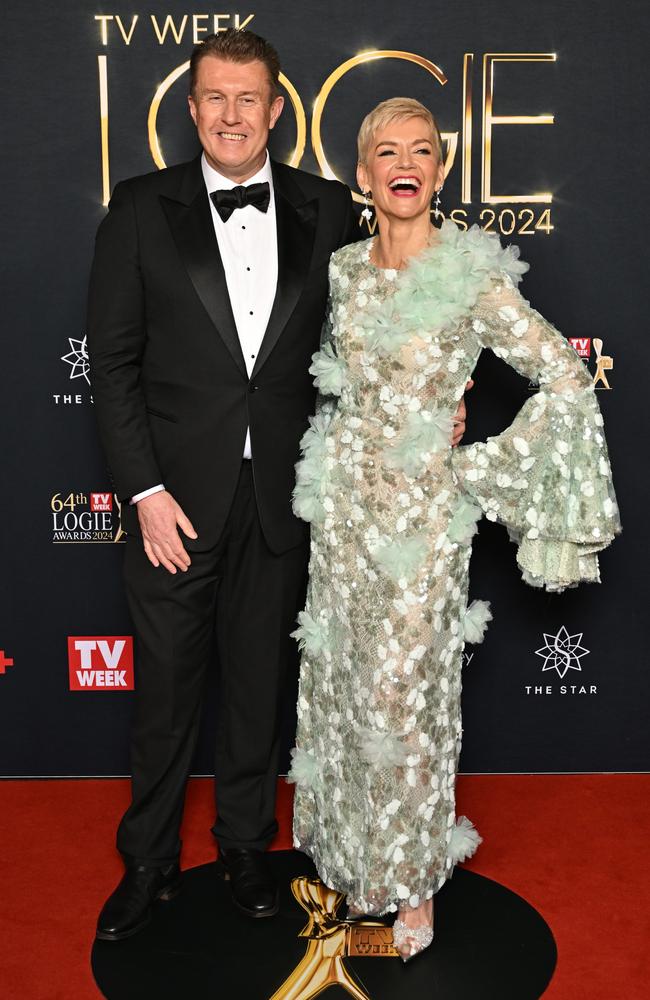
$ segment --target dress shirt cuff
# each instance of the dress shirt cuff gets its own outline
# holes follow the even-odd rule
[[[159,484],[155,486],[139,493],[130,498],[130,504],[132,505],[136,504],[141,500],[156,493],[160,492],[165,490],[165,485]]]

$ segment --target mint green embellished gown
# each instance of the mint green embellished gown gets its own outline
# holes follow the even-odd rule
[[[568,342],[525,301],[515,287],[527,266],[518,260],[518,251],[474,227],[465,233],[446,221],[432,244],[401,271],[378,269],[369,262],[371,240],[341,248],[331,259],[329,315],[323,344],[310,369],[322,396],[319,409],[303,439],[293,509],[311,525],[310,579],[306,606],[295,634],[302,650],[297,739],[289,780],[295,781],[294,844],[312,857],[324,882],[346,894],[349,904],[378,915],[430,899],[450,875],[455,863],[472,854],[481,839],[470,821],[455,814],[454,786],[461,741],[461,662],[465,643],[480,641],[491,613],[486,601],[467,602],[470,544],[480,516],[503,523],[517,546],[517,560],[526,583],[556,591],[599,578],[597,555],[620,529],[599,408],[588,372]],[[507,430],[483,443],[450,449],[452,418],[484,346],[539,386]]]

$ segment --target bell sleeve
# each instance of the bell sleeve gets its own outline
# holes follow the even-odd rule
[[[490,288],[479,296],[470,321],[480,345],[489,348],[521,374],[539,385],[538,390],[522,407],[511,425],[502,433],[485,441],[454,449],[452,463],[459,484],[477,502],[488,519],[504,524],[517,547],[517,561],[526,583],[558,592],[581,582],[600,582],[597,553],[607,547],[621,528],[600,410],[588,370],[564,337],[523,299],[508,274],[494,279]]]

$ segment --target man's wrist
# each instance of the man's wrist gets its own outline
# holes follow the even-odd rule
[[[163,484],[159,484],[135,495],[130,498],[130,504],[135,505],[140,501],[154,494],[165,490],[165,486]]]

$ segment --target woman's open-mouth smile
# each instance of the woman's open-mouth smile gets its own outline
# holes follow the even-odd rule
[[[421,181],[413,175],[398,175],[389,181],[388,187],[392,194],[397,197],[414,197],[418,194],[421,187]]]

